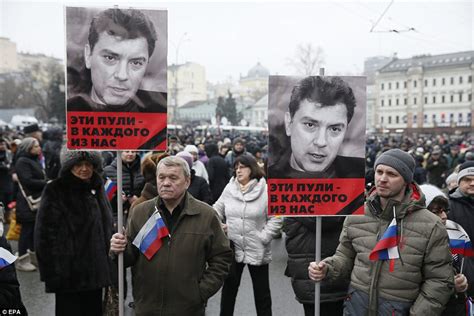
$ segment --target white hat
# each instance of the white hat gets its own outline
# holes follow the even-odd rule
[[[184,148],[184,152],[185,151],[189,153],[198,153],[198,148],[194,145],[188,145]]]
[[[436,197],[441,196],[447,199],[446,195],[437,187],[433,185],[428,184],[419,185],[421,190],[425,196],[425,203],[427,208],[430,204]]]

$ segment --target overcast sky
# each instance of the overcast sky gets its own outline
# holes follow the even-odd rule
[[[83,0],[79,3],[67,1],[34,1],[0,0],[0,36],[9,38],[16,43],[19,51],[35,53],[42,53],[65,59],[63,5],[87,6],[110,6],[117,3],[121,7],[129,7],[131,3],[136,8],[168,8],[169,40],[168,64],[175,63],[179,43],[178,62],[193,61],[205,66],[208,81],[215,83],[231,77],[236,80],[259,61],[274,74],[294,74],[287,60],[294,55],[297,45],[301,43],[311,43],[315,46],[321,46],[325,53],[326,74],[354,75],[362,73],[364,58],[378,55],[391,56],[396,52],[401,59],[421,54],[434,54],[473,50],[474,9],[471,1],[405,1],[395,0],[373,31],[369,32],[392,0],[364,1],[267,2],[262,0],[255,2],[176,2],[142,1],[138,2],[126,1],[98,1]],[[394,29],[399,32],[387,32]]]

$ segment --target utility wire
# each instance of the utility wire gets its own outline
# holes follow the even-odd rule
[[[373,25],[370,31],[371,32],[373,32],[375,28],[392,5],[394,1],[395,0],[391,0],[391,2],[389,4],[383,12],[378,19]]]

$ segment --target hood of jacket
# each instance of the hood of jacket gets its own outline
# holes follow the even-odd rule
[[[382,209],[379,196],[377,195],[375,186],[370,192],[367,201],[366,216],[368,211],[374,216],[376,216],[386,220],[391,220],[393,217],[393,208],[394,206],[397,219],[403,219],[409,214],[425,208],[425,197],[420,188],[416,183],[412,182],[409,186],[402,201],[397,201],[390,198],[384,210]]]
[[[242,194],[239,183],[235,177],[232,177],[230,181],[231,185],[229,187],[231,194],[235,196],[243,196],[243,201],[252,201],[256,200],[263,194],[267,194],[266,189],[267,184],[263,176],[260,180],[254,179],[250,180],[251,184],[250,182],[248,189]]]

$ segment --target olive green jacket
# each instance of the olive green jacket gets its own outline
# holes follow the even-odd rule
[[[425,198],[416,184],[411,184],[402,202],[391,200],[383,211],[378,197],[373,190],[367,199],[364,216],[351,216],[346,218],[340,238],[340,243],[334,256],[324,260],[328,265],[328,278],[351,278],[351,287],[364,292],[369,295],[368,315],[377,315],[378,304],[377,300],[379,296],[390,301],[411,302],[410,315],[424,316],[440,315],[453,292],[454,280],[452,261],[446,229],[438,217],[426,209],[424,205]],[[393,261],[393,271],[390,271],[390,260],[371,261],[368,256],[393,219],[393,207],[396,213],[398,233],[400,240],[398,247],[400,258]]]
[[[138,205],[134,210],[127,233],[128,244],[124,256],[125,266],[132,266],[132,273],[133,293],[136,315],[171,316],[185,316],[204,315],[205,305],[208,299],[217,292],[222,285],[229,271],[233,256],[229,244],[214,210],[208,205],[193,198],[190,194],[186,192],[183,210],[168,237],[163,238],[163,244],[156,254],[149,261],[132,243],[136,235],[155,210],[155,206],[159,205],[158,197]]]

